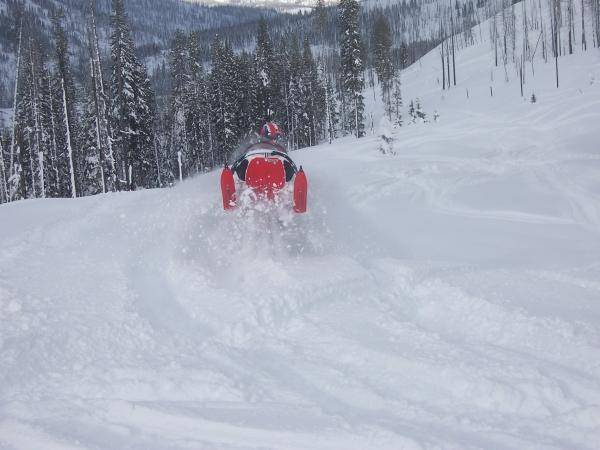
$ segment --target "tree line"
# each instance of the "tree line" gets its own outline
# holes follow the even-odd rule
[[[86,33],[87,58],[85,82],[77,83],[74,77],[64,13],[56,9],[52,16],[52,52],[47,52],[35,29],[21,21],[17,41],[12,126],[0,135],[0,202],[47,197],[76,197],[108,192],[167,186],[190,175],[217,167],[227,161],[241,139],[269,119],[277,122],[286,132],[287,145],[291,149],[314,145],[342,134],[364,135],[364,51],[359,23],[360,8],[356,0],[342,0],[339,7],[339,67],[329,71],[323,59],[315,57],[308,37],[293,34],[274,43],[264,19],[257,25],[254,51],[235,52],[230,42],[217,34],[210,44],[210,63],[205,64],[199,32],[176,32],[171,44],[168,65],[170,93],[159,109],[148,71],[137,54],[123,0],[111,0],[108,61],[103,60],[95,10],[90,8]]]

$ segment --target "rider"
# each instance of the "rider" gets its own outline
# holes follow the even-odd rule
[[[274,143],[282,136],[279,126],[275,122],[269,121],[262,126],[260,134],[262,138],[271,142]]]

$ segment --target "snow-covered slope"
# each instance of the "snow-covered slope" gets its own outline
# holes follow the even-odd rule
[[[517,82],[505,83],[503,68],[494,69],[493,98],[489,94],[491,63],[488,43],[459,52],[458,85],[442,96],[437,80],[439,54],[433,52],[403,74],[405,103],[419,96],[427,113],[439,112],[439,122],[406,126],[396,132],[395,157],[380,155],[377,137],[348,138],[292,154],[308,173],[311,192],[309,214],[297,217],[282,211],[225,213],[219,208],[218,173],[201,176],[169,189],[68,200],[28,201],[0,206],[0,448],[181,448],[232,449],[597,448],[600,431],[600,202],[600,57],[596,50],[561,59],[561,89],[555,89],[552,64],[537,64],[534,79],[528,79],[526,98],[535,90],[537,104],[522,100]]]

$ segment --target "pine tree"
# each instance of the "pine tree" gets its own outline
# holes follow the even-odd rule
[[[139,85],[139,96],[136,103],[136,116],[139,123],[138,144],[138,153],[134,160],[134,174],[135,186],[141,186],[147,188],[154,188],[160,186],[157,162],[157,158],[155,150],[155,131],[156,103],[155,96],[146,67],[142,64],[138,64],[136,74]]]
[[[397,126],[402,126],[403,122],[402,113],[402,109],[403,105],[401,87],[400,73],[397,73],[393,79],[393,87],[391,97],[391,115],[393,116],[394,122]]]
[[[95,10],[95,0],[90,0],[90,22],[88,32],[88,47],[90,62],[90,72],[92,84],[92,92],[95,110],[96,120],[95,129],[100,159],[100,166],[102,181],[102,188],[103,192],[110,190],[115,191],[118,187],[116,162],[113,147],[113,138],[110,120],[109,101],[105,86],[99,47]]]
[[[18,113],[17,120],[18,126],[22,128],[22,146],[19,150],[20,160],[24,162],[27,166],[21,166],[21,187],[20,198],[46,197],[47,193],[46,186],[47,182],[46,166],[47,150],[50,142],[48,130],[48,110],[46,102],[45,86],[46,70],[43,55],[35,39],[29,38],[23,57],[23,64],[21,72],[21,81],[18,96]]]
[[[20,154],[20,149],[17,140],[19,124],[18,121],[19,116],[18,107],[19,84],[21,72],[22,34],[23,36],[23,25],[21,20],[19,28],[18,41],[16,59],[15,77],[13,101],[13,118],[11,138],[8,177],[7,183],[8,185],[8,200],[10,201],[17,198],[20,190],[21,183],[20,179],[21,175]]]
[[[273,62],[274,58],[273,49],[273,45],[267,30],[266,20],[262,17],[258,24],[255,57],[255,62],[258,73],[258,88],[256,92],[258,113],[262,120],[266,120],[273,115],[274,110],[272,102],[275,95],[279,94],[273,82],[274,74]]]
[[[64,18],[64,12],[60,10],[52,17],[53,31],[53,35],[55,42],[56,66],[56,83],[58,87],[61,103],[60,107],[62,118],[63,127],[62,128],[63,134],[61,138],[62,145],[62,153],[66,161],[66,168],[67,176],[63,178],[68,180],[68,189],[71,197],[75,198],[78,194],[78,155],[76,154],[77,144],[76,138],[78,134],[76,125],[78,121],[76,114],[76,98],[74,81],[71,73],[67,40],[66,33],[62,25]]]
[[[188,136],[189,144],[192,150],[190,156],[193,160],[197,171],[201,171],[211,166],[210,155],[210,142],[208,122],[205,118],[210,113],[205,96],[206,88],[198,33],[193,31],[188,38],[188,65],[189,75],[186,90],[186,127]]]
[[[389,120],[386,116],[383,116],[380,121],[379,126],[379,145],[378,147],[381,153],[388,155],[395,155],[394,146],[394,139],[392,131],[392,126]]]
[[[56,76],[48,71],[45,78],[44,86],[46,86],[45,95],[48,110],[49,130],[51,142],[49,151],[50,155],[50,160],[49,183],[48,189],[50,197],[63,197],[68,194],[68,185],[65,186],[66,180],[70,177],[66,176],[63,169],[64,161],[62,150],[62,139],[64,135],[62,128],[63,123],[60,105],[62,104],[60,94],[62,93],[58,86]]]
[[[416,121],[417,115],[416,117],[414,102],[411,100],[409,107],[409,114],[411,121],[411,123],[415,123]]]
[[[306,125],[308,128],[308,145],[316,145],[323,136],[323,124],[325,117],[325,90],[320,78],[318,68],[313,56],[308,38],[305,37],[303,51],[303,76],[304,80],[305,100],[304,111],[306,115]]]
[[[290,104],[290,81],[293,76],[298,75],[292,73],[291,66],[291,47],[287,41],[289,39],[282,39],[278,46],[273,50],[273,56],[277,63],[272,65],[272,72],[270,94],[271,92],[271,105],[268,117],[260,117],[261,121],[272,120],[276,122],[287,131],[291,130],[291,121],[292,123]]]
[[[5,152],[3,142],[3,135],[0,129],[0,204],[8,202],[9,198],[8,194],[7,183],[5,156]]]
[[[258,74],[255,65],[255,59],[251,54],[243,53],[236,58],[237,72],[237,84],[239,88],[239,108],[238,129],[241,137],[246,135],[257,129],[260,124],[257,122],[259,115],[257,104]]]
[[[172,149],[173,155],[177,156],[178,177],[181,181],[188,173],[188,166],[191,158],[186,127],[187,123],[186,116],[187,108],[189,77],[188,65],[189,59],[187,53],[187,41],[186,37],[182,31],[178,30],[175,35],[170,54],[171,88],[171,110],[169,115],[171,120],[170,144]]]
[[[133,190],[140,186],[151,187],[158,185],[158,176],[156,172],[156,153],[154,149],[153,126],[154,97],[146,69],[137,59],[124,6],[123,0],[112,0],[112,10],[111,21],[112,31],[110,41],[111,46],[112,70],[111,78],[113,130],[115,142],[115,152],[120,174],[119,184],[121,188]]]
[[[379,13],[374,25],[372,38],[373,44],[373,62],[378,79],[380,84],[382,97],[388,118],[391,120],[392,116],[392,83],[394,75],[394,69],[391,50],[392,48],[392,40],[390,27],[388,21],[382,13]]]
[[[329,143],[331,144],[333,140],[337,137],[337,125],[339,121],[338,115],[337,104],[334,90],[330,78],[327,77],[326,80],[325,92],[326,120],[326,130]]]
[[[422,106],[420,101],[417,97],[415,109],[415,116],[418,120],[423,122],[427,122],[427,118],[426,115],[422,109]]]
[[[362,45],[359,27],[359,17],[360,7],[357,0],[341,0],[339,4],[340,47],[342,90],[344,94],[347,111],[348,128],[359,138],[365,135],[364,115],[364,100],[362,92],[364,87],[363,64],[361,49]]]
[[[211,71],[208,78],[207,94],[209,102],[209,109],[212,113],[209,119],[211,124],[213,140],[213,152],[212,159],[215,164],[220,164],[224,162],[223,145],[223,135],[221,131],[225,122],[224,78],[223,63],[223,46],[219,36],[215,34],[211,46]]]
[[[86,97],[80,130],[81,134],[79,139],[82,158],[81,169],[81,189],[80,194],[84,196],[106,192],[106,179],[104,175],[100,154],[101,150],[98,132],[98,120],[96,104],[91,88]]]
[[[304,111],[305,97],[305,92],[303,83],[302,70],[303,63],[297,39],[293,38],[291,43],[290,54],[290,76],[288,86],[290,127],[288,131],[290,136],[293,148],[299,148],[305,144],[307,131],[305,125],[302,115]]]
[[[321,41],[323,41],[327,25],[327,15],[324,3],[324,0],[316,0],[316,5],[313,12],[314,16],[314,26],[317,33]]]
[[[211,95],[211,110],[213,114],[213,128],[216,145],[215,150],[215,158],[217,163],[225,162],[237,143],[239,134],[237,120],[239,116],[238,101],[239,97],[235,59],[232,49],[228,43],[223,44],[216,35],[211,48],[212,69],[209,79]]]
[[[402,69],[408,67],[408,49],[405,42],[403,40],[400,47],[399,61],[401,70]]]
[[[240,78],[239,76],[237,62],[230,43],[226,41],[222,53],[223,95],[224,115],[223,128],[219,131],[223,133],[223,146],[224,156],[223,161],[228,160],[231,153],[237,144],[240,136],[239,119],[241,115],[240,110],[240,92],[242,88],[239,82]]]

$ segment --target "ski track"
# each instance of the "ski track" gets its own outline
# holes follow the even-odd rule
[[[397,132],[396,158],[377,153],[377,137],[347,138],[291,155],[307,169],[310,185],[309,214],[296,217],[283,202],[274,206],[248,204],[231,214],[220,210],[217,172],[197,177],[168,190],[113,194],[85,199],[30,201],[0,207],[0,449],[132,448],[281,449],[599,449],[600,421],[600,157],[597,150],[600,85],[588,83],[592,73],[600,75],[600,58],[590,55],[571,57],[573,70],[562,73],[564,86],[580,86],[554,91],[551,67],[536,66],[538,104],[534,106],[517,97],[515,84],[497,85],[495,98],[489,98],[487,44],[464,52],[464,85],[441,94],[435,85],[436,52],[405,72],[404,89],[440,111],[440,123],[408,125]],[[470,87],[470,104],[465,107],[464,86]]]

